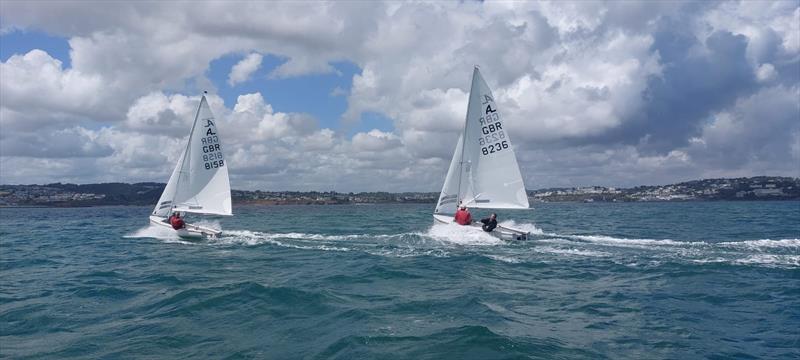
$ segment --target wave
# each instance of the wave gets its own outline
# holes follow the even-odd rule
[[[525,260],[519,258],[508,256],[497,255],[489,254],[491,255],[487,255],[487,257],[493,260],[513,264],[523,263],[524,261]]]
[[[171,291],[157,297],[151,302],[140,305],[137,311],[152,319],[178,317],[207,312],[211,312],[219,314],[241,314],[242,307],[249,307],[268,308],[271,316],[278,317],[285,317],[296,316],[300,314],[315,316],[330,312],[334,308],[330,305],[339,301],[336,297],[323,290],[317,291],[308,291],[293,287],[279,286],[273,286],[250,281],[213,286],[198,286],[173,292]]]
[[[499,331],[496,332],[485,326],[464,324],[457,324],[449,327],[442,326],[426,331],[398,331],[391,327],[382,328],[377,334],[354,334],[343,336],[314,356],[320,358],[353,358],[374,357],[378,358],[387,357],[378,355],[388,353],[401,354],[405,358],[428,358],[432,359],[447,358],[530,358],[532,354],[542,354],[546,358],[567,358],[590,359],[604,357],[588,350],[573,348],[556,339],[546,339],[542,340],[506,335]],[[372,353],[368,351],[378,346],[382,351],[378,353]]]

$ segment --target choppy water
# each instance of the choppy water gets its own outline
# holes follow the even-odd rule
[[[537,204],[534,211],[501,212],[499,216],[535,233],[535,241],[509,243],[458,226],[432,225],[430,205],[236,207],[236,217],[213,220],[227,232],[221,239],[196,243],[186,242],[147,226],[148,207],[127,207],[59,209],[0,209],[0,358],[318,358],[435,359],[448,358],[800,358],[800,202],[717,203]]]

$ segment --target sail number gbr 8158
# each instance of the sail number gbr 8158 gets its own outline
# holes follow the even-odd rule
[[[217,137],[215,126],[213,119],[206,119],[207,122],[205,126],[206,130],[205,137],[201,138],[201,142],[203,154],[204,167],[208,170],[223,167],[224,163],[223,154],[222,154],[218,136]]]
[[[488,95],[484,95],[485,115],[479,118],[479,122],[481,127],[481,136],[479,139],[479,146],[481,146],[481,155],[487,155],[491,154],[510,148],[503,130],[499,114],[492,107],[493,99]]]

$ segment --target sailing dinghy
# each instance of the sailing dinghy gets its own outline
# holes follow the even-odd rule
[[[463,132],[460,136],[433,216],[437,223],[454,223],[454,215],[460,203],[470,208],[491,209],[529,209],[528,198],[507,129],[503,127],[503,120],[490,90],[476,65],[473,74],[465,126]],[[530,236],[528,232],[499,225],[490,233],[504,239],[525,240]],[[470,225],[480,229],[481,222]]]
[[[227,165],[224,158],[214,117],[204,94],[201,100],[189,135],[189,139],[165,188],[150,217],[150,222],[155,225],[173,229],[168,219],[173,212],[232,216],[231,195]],[[184,229],[175,230],[180,237],[186,238],[219,237],[221,230],[187,223]]]

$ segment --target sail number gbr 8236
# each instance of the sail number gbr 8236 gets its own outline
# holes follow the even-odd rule
[[[206,130],[205,137],[201,138],[201,142],[203,154],[204,167],[208,170],[222,167],[224,166],[224,162],[218,137],[216,133],[215,125],[212,119],[206,119],[207,122],[205,126]]]
[[[481,127],[481,136],[479,139],[479,146],[481,146],[481,155],[488,155],[510,148],[503,130],[499,114],[492,107],[493,99],[488,95],[484,95],[484,101],[482,105],[486,106],[484,116],[479,118],[479,122]]]

